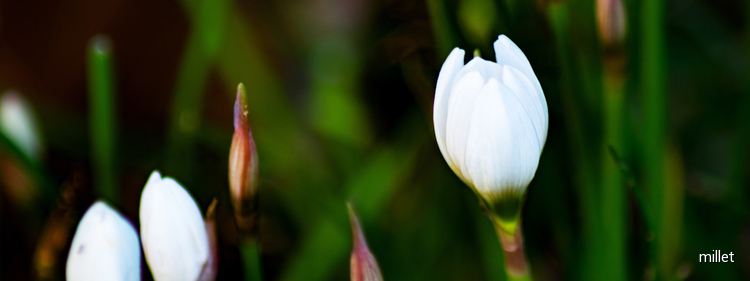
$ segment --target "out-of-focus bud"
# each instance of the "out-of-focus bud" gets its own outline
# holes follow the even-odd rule
[[[466,0],[464,1],[460,1],[457,8],[458,23],[466,37],[474,44],[480,44],[490,38],[494,27],[497,27],[497,21],[498,17],[497,12],[496,1],[488,0]]]
[[[201,274],[200,281],[214,281],[218,272],[218,247],[216,234],[215,217],[215,210],[217,203],[217,199],[214,199],[208,209],[207,209],[205,221],[206,231],[209,243],[209,257],[207,265]]]
[[[4,93],[0,99],[0,128],[5,136],[19,148],[30,159],[38,161],[41,153],[41,135],[36,118],[30,105],[21,95],[11,90]]]
[[[615,46],[620,44],[624,40],[626,33],[626,14],[625,9],[621,0],[596,0],[596,9],[598,28],[602,42],[606,46]]]
[[[20,94],[13,90],[9,90],[0,97],[0,130],[7,137],[8,141],[17,147],[19,152],[29,159],[34,162],[39,162],[41,157],[42,148],[41,143],[41,136],[37,121],[30,105]],[[33,199],[37,194],[36,182],[29,174],[27,170],[13,157],[0,157],[0,181],[2,181],[11,200],[15,205],[23,208],[27,208],[33,205]]]
[[[358,218],[351,204],[347,204],[352,230],[353,247],[350,259],[350,275],[351,281],[382,281],[383,278],[379,267],[377,261],[370,251],[363,232]]]
[[[173,280],[197,281],[209,262],[209,242],[204,221],[198,206],[188,192],[177,182],[173,179],[168,177],[163,178],[158,171],[154,171],[149,178],[142,193],[140,204],[140,219],[142,242],[145,258],[156,281]]]
[[[247,95],[245,90],[243,84],[239,84],[234,109],[234,126],[235,130],[231,145],[229,159],[229,179],[231,199],[235,212],[235,217],[239,228],[243,233],[252,235],[255,231],[256,226],[257,210],[258,175],[259,173],[257,152],[248,121],[248,114]]]
[[[140,246],[138,236],[133,226],[121,215],[104,202],[98,201],[89,208],[78,225],[69,253],[66,266],[66,279],[70,281],[75,280],[140,280]]]

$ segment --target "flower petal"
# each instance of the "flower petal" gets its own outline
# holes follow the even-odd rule
[[[513,168],[507,160],[511,158],[512,140],[513,136],[509,134],[510,126],[504,102],[500,93],[500,84],[494,79],[490,79],[489,83],[484,86],[477,98],[475,109],[471,113],[471,123],[466,126],[470,128],[466,144],[466,156],[465,160],[468,175],[474,183],[477,191],[481,194],[489,193],[496,189],[501,187],[499,181],[506,177]]]
[[[491,78],[498,80],[502,80],[502,74],[503,68],[499,64],[489,61],[485,60],[480,57],[475,57],[467,63],[456,76],[456,79],[459,80],[466,74],[470,72],[478,72],[483,79],[483,86]]]
[[[538,138],[531,119],[526,114],[521,102],[513,95],[511,90],[501,84],[501,94],[506,107],[510,129],[509,133],[512,137],[512,164],[516,169],[516,178],[509,178],[505,183],[513,187],[525,189],[533,178],[537,168],[542,148],[537,144]]]
[[[474,183],[477,191],[489,200],[494,196],[507,189],[525,189],[535,172],[540,152],[538,147],[536,134],[531,120],[523,110],[521,103],[513,95],[511,90],[494,79],[490,79],[476,99],[476,105],[472,115],[469,133],[466,145],[466,166],[468,175]]]
[[[501,65],[508,65],[513,67],[523,73],[532,84],[536,90],[539,99],[542,103],[543,110],[546,116],[548,111],[546,102],[541,85],[532,68],[528,59],[517,45],[505,35],[500,35],[493,45],[495,50],[496,58],[497,63]],[[545,129],[547,126],[547,118],[544,118]]]
[[[472,71],[465,75],[456,82],[453,87],[449,102],[446,127],[446,141],[448,156],[446,160],[457,175],[466,183],[471,186],[472,184],[468,176],[464,163],[465,148],[471,117],[476,98],[484,85],[482,76],[477,71]]]
[[[143,191],[141,195],[141,200],[139,210],[139,217],[141,225],[150,225],[151,216],[146,214],[153,214],[153,208],[158,204],[154,204],[154,199],[153,192],[149,191],[161,183],[162,179],[160,172],[155,170],[149,177]]]
[[[438,78],[436,89],[433,112],[433,118],[435,133],[439,148],[446,161],[449,161],[449,165],[451,165],[450,161],[448,160],[445,139],[445,131],[447,115],[448,103],[451,93],[452,86],[456,77],[455,74],[459,72],[464,65],[464,61],[465,51],[459,48],[454,48],[452,52],[449,55],[441,68]]]
[[[197,205],[188,192],[178,183],[174,179],[162,177],[156,170],[149,179],[144,189],[141,199],[140,211],[142,242],[146,260],[156,280],[196,280],[207,262],[209,254],[208,239],[203,218]]]
[[[101,201],[96,201],[86,212],[77,227],[71,246],[66,264],[66,280],[140,280],[140,245],[138,235],[131,223],[109,205]]]
[[[543,147],[546,140],[547,130],[548,115],[546,111],[546,102],[544,99],[540,100],[531,82],[518,70],[511,66],[505,66],[503,73],[503,84],[511,90],[511,94],[518,100],[525,111],[525,113],[531,120],[537,136],[540,149]]]

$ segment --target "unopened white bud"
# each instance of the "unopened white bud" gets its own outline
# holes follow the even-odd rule
[[[98,201],[87,210],[77,227],[68,256],[66,266],[66,280],[70,281],[121,280],[140,280],[140,246],[138,234],[130,222],[104,202]]]
[[[434,106],[434,127],[439,149],[453,171],[480,196],[491,213],[503,222],[510,224],[502,226],[510,233],[514,232],[524,192],[535,174],[547,135],[548,123],[548,109],[541,86],[527,58],[517,45],[503,34],[493,43],[497,62],[491,62],[476,56],[464,65],[464,50],[455,47],[442,66],[437,82]]]
[[[173,179],[168,177],[162,178],[158,171],[154,171],[149,178],[141,196],[140,209],[140,219],[142,242],[145,257],[153,276],[156,281],[180,280],[189,281],[197,281],[209,261],[209,242],[204,221],[198,206],[188,192],[177,182]]]
[[[21,95],[14,91],[6,91],[0,100],[0,129],[6,136],[13,143],[27,156],[31,159],[36,160],[40,157],[41,151],[41,135],[35,115],[29,103]]]

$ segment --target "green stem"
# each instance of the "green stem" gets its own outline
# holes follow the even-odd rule
[[[632,191],[639,208],[641,211],[646,224],[646,231],[653,234],[655,226],[653,211],[651,211],[651,204],[642,189],[638,184],[633,174],[626,163],[624,163],[617,153],[614,148],[610,146],[609,151],[610,156],[622,174],[626,183],[628,188]]]
[[[597,280],[598,272],[602,272],[597,263],[597,249],[595,245],[601,244],[597,226],[599,221],[598,198],[595,186],[598,184],[592,174],[597,169],[591,156],[590,158],[587,140],[584,136],[584,129],[581,123],[583,119],[580,103],[575,100],[576,94],[580,89],[579,81],[574,76],[571,47],[570,7],[568,1],[550,2],[549,11],[550,23],[555,36],[557,55],[561,77],[561,96],[565,118],[566,126],[568,130],[570,149],[573,155],[580,155],[571,161],[575,170],[574,178],[579,189],[580,199],[580,215],[582,219],[582,247],[581,258],[577,267],[581,269],[581,276],[577,279],[586,280]],[[568,261],[573,265],[574,261]]]
[[[244,276],[246,281],[258,281],[262,280],[262,276],[260,256],[260,252],[258,240],[251,240],[249,241],[245,241],[241,243],[240,248],[243,265]]]
[[[627,280],[626,259],[626,214],[626,192],[624,178],[615,162],[610,160],[609,150],[610,146],[616,147],[620,152],[626,149],[622,130],[624,113],[624,77],[621,63],[625,60],[620,53],[605,57],[605,63],[603,79],[604,97],[604,139],[601,150],[602,188],[600,207],[602,211],[602,217],[608,218],[601,220],[604,245],[608,245],[603,260],[610,270],[608,274],[615,280]]]
[[[167,167],[173,175],[183,178],[190,175],[189,171],[193,156],[194,135],[200,123],[201,102],[207,78],[209,63],[203,52],[203,43],[200,36],[197,32],[193,32],[190,36],[182,58],[182,62],[175,87],[173,102],[171,109],[170,127],[167,159]]]
[[[96,194],[115,204],[119,202],[119,191],[116,184],[118,182],[115,165],[116,164],[115,153],[116,128],[115,119],[115,96],[112,51],[112,43],[108,37],[100,35],[91,39],[89,43],[88,58],[89,97],[90,101],[89,110],[89,121],[92,152],[92,165]]]
[[[496,223],[494,223],[496,231],[502,247],[503,251],[507,280],[520,281],[532,280],[529,267],[525,253],[520,221],[517,222],[518,227],[514,234],[509,233]]]
[[[184,51],[175,89],[171,111],[167,167],[176,176],[190,179],[194,153],[194,143],[201,119],[201,102],[207,81],[209,70],[222,51],[226,27],[227,15],[231,8],[231,2],[224,0],[205,0],[189,1],[185,0],[185,5],[193,25]],[[232,84],[238,83],[234,80]]]
[[[641,66],[642,96],[644,113],[643,118],[644,145],[642,158],[644,171],[644,181],[654,212],[654,235],[658,238],[662,223],[662,206],[664,199],[664,191],[665,179],[664,174],[666,130],[666,89],[664,40],[665,0],[642,1],[642,19],[640,44],[641,50]],[[655,261],[661,260],[656,255],[657,249],[662,248],[658,245],[664,241],[657,240],[651,251]],[[655,275],[657,280],[662,279],[658,264],[655,268]]]

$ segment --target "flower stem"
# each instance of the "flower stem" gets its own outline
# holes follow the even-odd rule
[[[597,256],[602,264],[609,268],[608,274],[612,281],[627,280],[627,233],[627,191],[623,174],[615,162],[611,160],[610,149],[616,149],[626,155],[628,148],[624,134],[625,106],[626,102],[625,89],[626,75],[625,77],[626,59],[623,49],[610,47],[604,50],[602,83],[603,89],[602,95],[603,104],[604,136],[601,146],[601,177],[600,209],[604,219],[600,221],[601,239],[608,249]]]
[[[642,122],[643,126],[642,169],[644,173],[644,184],[652,206],[654,222],[653,229],[656,239],[650,253],[657,264],[654,274],[654,280],[663,280],[664,276],[662,259],[659,255],[659,250],[664,244],[660,230],[665,226],[663,218],[665,195],[665,157],[667,133],[667,89],[665,41],[666,1],[644,1],[641,5],[641,21],[640,58],[641,90],[643,105],[643,113]]]
[[[532,280],[528,263],[526,257],[523,242],[523,238],[520,221],[519,221],[517,229],[514,234],[509,233],[496,223],[495,224],[495,228],[502,246],[505,263],[506,272],[507,276],[507,280],[515,280],[519,281],[524,280]]]
[[[243,265],[244,276],[246,281],[258,281],[262,280],[261,264],[260,257],[259,241],[255,239],[250,240],[242,241],[240,247],[241,254]]]
[[[94,170],[94,177],[97,196],[102,197],[115,204],[119,203],[119,191],[117,187],[118,179],[115,166],[117,162],[115,158],[116,137],[115,102],[115,79],[113,63],[112,44],[108,37],[100,35],[90,39],[88,53],[88,79],[90,106],[89,111],[92,162]]]

